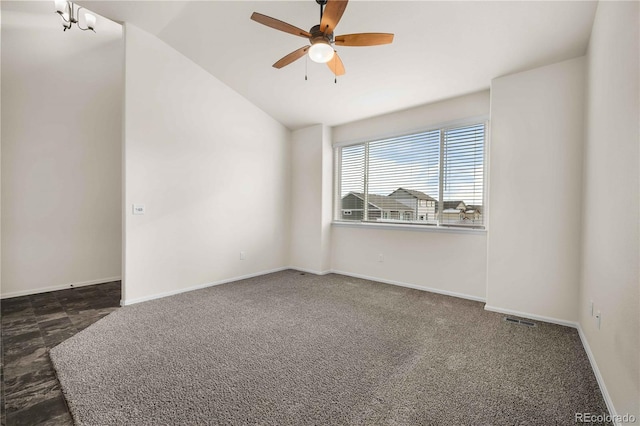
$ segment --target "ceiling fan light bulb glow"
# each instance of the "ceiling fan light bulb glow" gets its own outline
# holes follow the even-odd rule
[[[309,52],[309,58],[313,61],[319,63],[327,63],[333,58],[334,54],[334,50],[328,43],[322,42],[316,42],[310,47]]]

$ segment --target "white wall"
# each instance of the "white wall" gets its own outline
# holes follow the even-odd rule
[[[328,127],[321,125],[317,125],[294,131],[292,135],[291,214],[291,242],[290,263],[291,267],[315,273],[324,273],[330,271],[330,237],[332,214],[332,198],[333,194],[332,179],[332,160],[331,131]]]
[[[569,323],[577,321],[577,301],[579,277],[584,78],[585,61],[583,57],[495,79],[491,87],[491,130],[489,216],[487,295],[487,308],[520,312],[530,317],[544,317]]]
[[[121,25],[100,18],[98,33],[83,32],[75,28],[64,32],[51,2],[2,2],[2,275],[1,296],[7,297],[52,290],[77,285],[103,282],[119,279],[121,272],[121,140],[123,43]]]
[[[485,299],[486,267],[486,233],[479,231],[456,232],[439,230],[429,231],[405,230],[389,228],[384,229],[351,225],[333,225],[331,236],[332,269],[337,272],[411,286],[481,300]],[[338,126],[333,129],[334,143],[351,142],[407,133],[437,125],[471,117],[487,117],[489,113],[489,91],[473,94],[386,115]],[[378,262],[378,254],[383,254],[384,262]],[[462,247],[465,255],[459,255]]]
[[[482,117],[486,119],[489,115],[489,102],[490,94],[487,90],[416,107],[341,125],[333,128],[333,140],[334,144],[363,141],[405,134],[446,123],[468,118]]]
[[[124,279],[125,304],[186,290],[193,287],[282,268],[288,266],[290,198],[290,131],[188,59],[155,37],[127,23],[126,30],[125,180],[125,231],[126,245]],[[131,215],[132,203],[146,204],[146,215]],[[246,252],[246,260],[240,260],[239,251]]]
[[[456,232],[382,229],[371,227],[335,225],[332,234],[332,265],[335,272],[428,290],[483,301],[485,297],[486,258],[486,235],[482,232]],[[378,262],[378,254],[383,254],[383,262]]]
[[[630,413],[640,420],[640,279],[638,267],[640,262],[639,241],[639,115],[639,6],[637,2],[599,2],[587,56],[588,68],[584,176],[582,272],[580,289],[579,316],[580,324],[617,413],[621,414]],[[590,311],[590,300],[602,314],[601,329],[597,328]]]

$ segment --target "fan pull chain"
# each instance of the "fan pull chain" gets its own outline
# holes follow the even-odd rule
[[[336,72],[337,64],[337,58],[335,56],[337,53],[338,52],[334,50],[334,84],[337,84],[337,70]]]
[[[309,80],[308,79],[307,77],[308,71],[307,73],[308,65],[308,55],[305,55],[305,81]]]

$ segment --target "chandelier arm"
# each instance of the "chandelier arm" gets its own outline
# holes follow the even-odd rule
[[[68,20],[64,18],[64,14],[61,12],[57,12],[63,21],[67,23],[71,23],[73,21],[69,20]]]
[[[73,22],[73,3],[69,0],[65,1],[65,10],[61,11],[57,11],[57,12],[63,21],[67,23],[72,24]],[[67,8],[69,11],[69,19],[67,20],[64,16],[64,12]],[[67,26],[63,24],[63,26],[67,27]],[[67,28],[70,28],[70,24],[69,27]]]
[[[90,30],[96,33],[95,29],[88,26],[85,28],[81,27],[80,22],[80,13],[79,13],[81,9],[87,9],[80,5],[76,11],[76,18],[75,18],[71,21],[66,21],[69,22],[69,27],[67,28],[71,28],[71,23],[75,22],[78,28],[83,31],[87,31]],[[74,3],[69,2],[72,4]]]
[[[78,23],[77,15],[77,11],[80,9],[77,10],[74,10],[74,3],[70,0],[68,0],[68,1],[70,12],[69,18],[71,23]]]

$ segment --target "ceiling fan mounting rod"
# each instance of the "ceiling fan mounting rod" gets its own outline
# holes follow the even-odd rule
[[[327,0],[315,0],[320,6],[320,21],[322,21],[323,15],[323,6],[325,6],[327,2]]]

